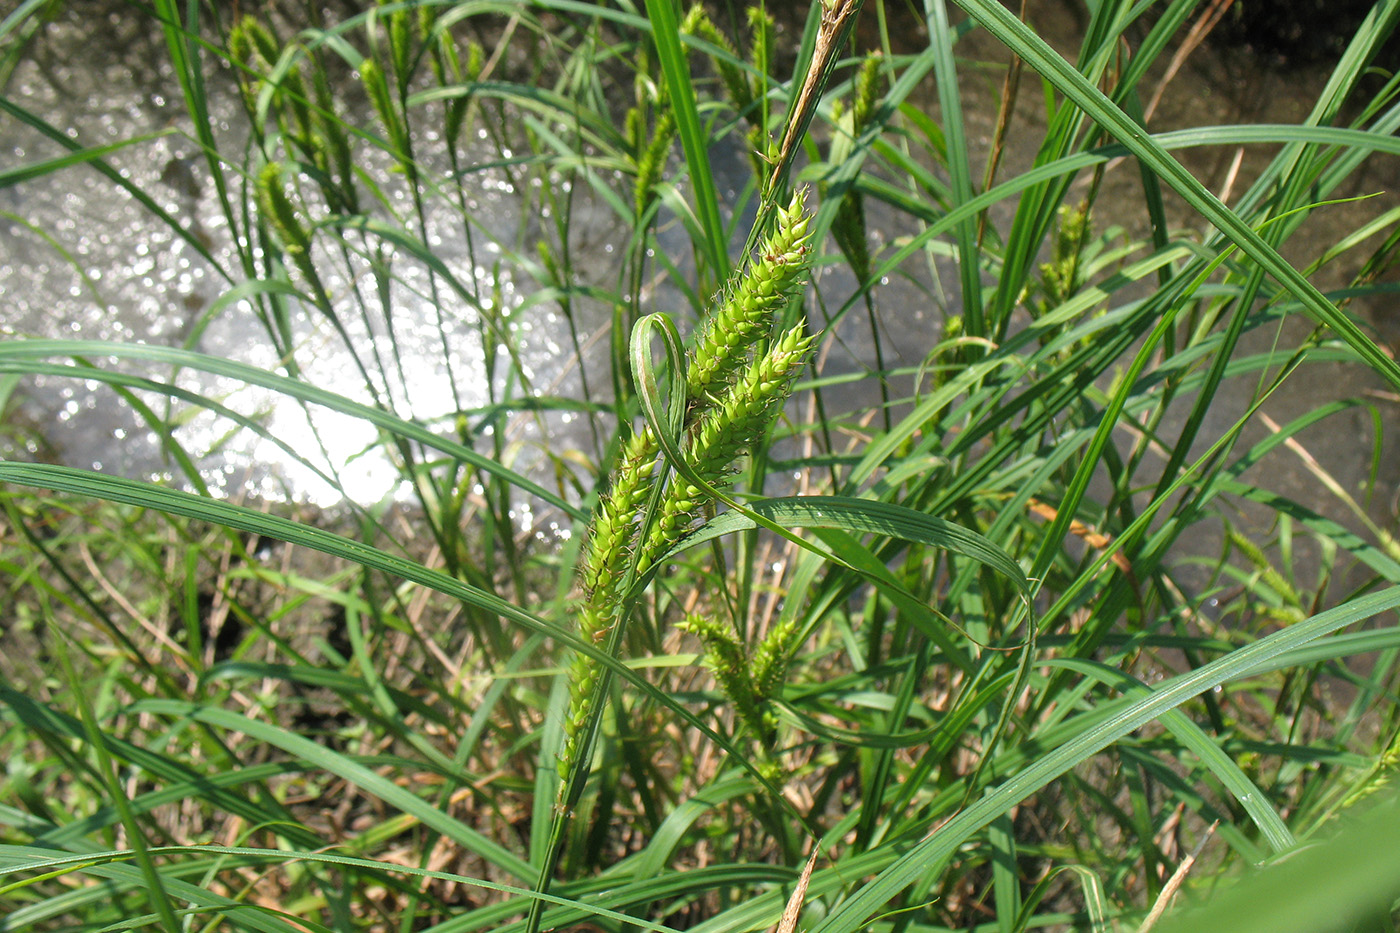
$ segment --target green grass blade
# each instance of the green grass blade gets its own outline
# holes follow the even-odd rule
[[[1232,794],[1254,821],[1276,854],[1286,851],[1298,844],[1296,838],[1261,791],[1203,730],[1178,710],[1171,710],[1161,716],[1160,721],[1191,751],[1198,756]],[[1134,678],[1108,666],[1087,660],[1066,658],[1043,661],[1048,666],[1060,667],[1080,673],[1115,687],[1126,696],[1148,697],[1153,692],[1151,688]]]
[[[1235,880],[1197,909],[1180,909],[1155,928],[1161,933],[1272,933],[1283,930],[1312,933],[1342,929],[1375,930],[1390,928],[1393,903],[1400,894],[1400,854],[1393,843],[1400,831],[1400,810],[1391,791],[1362,812],[1348,814],[1338,820],[1331,838],[1293,854],[1289,858]]]
[[[708,138],[701,124],[687,58],[681,45],[679,26],[673,0],[645,0],[651,35],[655,45],[686,159],[690,181],[694,192],[694,205],[705,235],[702,250],[714,276],[714,288],[728,280],[730,267],[723,224],[719,214],[719,204],[708,152]]]
[[[953,201],[950,207],[955,209],[971,200],[974,194],[957,72],[954,60],[954,36],[948,20],[945,0],[933,0],[926,4],[931,48],[935,53],[934,68],[939,96],[942,121],[941,126],[947,145],[947,164]],[[955,231],[958,249],[962,307],[967,333],[975,337],[985,336],[987,332],[983,319],[980,252],[977,241],[977,219],[969,216],[959,222]]]
[[[0,343],[0,360],[40,359],[51,356],[66,356],[96,359],[107,357],[144,360],[231,378],[243,384],[260,386],[286,395],[299,401],[318,405],[362,419],[394,434],[466,462],[555,507],[576,520],[585,519],[584,513],[558,495],[495,461],[451,440],[376,407],[359,403],[305,382],[225,359],[178,348],[96,341],[22,340]]]
[[[1247,675],[1282,652],[1303,646],[1322,636],[1400,607],[1400,587],[1394,587],[1358,598],[1341,607],[1318,614],[1287,629],[1282,630],[1200,668],[1157,685],[1151,698],[1137,701],[1083,734],[1042,756],[954,817],[849,898],[813,929],[811,933],[849,933],[862,928],[903,889],[934,866],[943,864],[972,834],[1080,762],[1189,699],[1222,684]]]
[[[6,170],[0,171],[0,190],[42,177],[64,169],[102,159],[111,154],[131,146],[151,141],[169,135],[172,130],[163,130],[158,132],[123,140],[112,144],[73,151],[66,155]]]
[[[1001,5],[991,0],[957,0],[961,6],[1105,129],[1237,246],[1240,250],[1288,289],[1316,321],[1330,327],[1376,372],[1396,388],[1400,388],[1400,364],[1381,350],[1361,329],[1331,303],[1238,215],[1229,209],[1112,102]]]
[[[870,533],[942,548],[977,561],[1005,576],[1029,603],[1032,588],[1019,564],[994,543],[977,533],[947,521],[896,504],[874,500],[831,496],[810,496],[766,499],[747,504],[748,509],[785,528],[828,528],[859,534]],[[758,528],[759,524],[743,512],[724,512],[708,521],[676,545],[656,562],[663,565],[681,552],[726,535]]]

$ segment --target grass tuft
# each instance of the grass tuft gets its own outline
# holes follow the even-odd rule
[[[214,284],[174,342],[6,331],[0,365],[0,930],[538,930],[865,931],[1277,928],[1282,914],[1310,929],[1388,930],[1400,873],[1370,853],[1390,825],[1400,723],[1400,577],[1390,452],[1400,377],[1381,310],[1393,300],[1400,211],[1375,192],[1400,155],[1400,81],[1381,71],[1400,0],[1377,2],[1291,122],[1245,125],[1223,115],[1166,132],[1154,112],[1192,113],[1188,55],[1210,56],[1194,4],[1091,3],[1073,40],[1045,36],[995,0],[900,5],[820,0],[806,9],[522,0],[225,8],[160,0],[120,15],[152,37],[164,130],[62,124],[45,101],[65,88],[63,51],[103,21],[89,4],[26,0],[0,18],[0,129],[23,153],[0,173],[14,254],[0,287],[61,272],[80,284],[51,311],[65,321],[129,303],[129,282],[89,248],[103,237],[129,266],[130,234],[52,214],[86,189],[115,195]],[[149,434],[155,476],[58,462],[88,403],[124,416],[128,444]],[[152,273],[148,304],[175,307]]]

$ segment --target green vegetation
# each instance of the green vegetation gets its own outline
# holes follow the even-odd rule
[[[867,0],[876,52],[854,47],[856,3],[825,0],[784,33],[766,10],[563,0],[388,2],[342,20],[229,17],[230,5],[154,0],[131,10],[160,32],[230,244],[225,255],[113,167],[124,150],[151,142],[73,139],[2,85],[2,118],[48,136],[65,153],[0,169],[0,189],[93,170],[129,192],[228,283],[181,346],[16,338],[0,341],[0,389],[7,406],[30,375],[69,379],[132,405],[179,473],[171,486],[45,463],[0,460],[0,620],[0,930],[642,930],[755,931],[777,924],[814,850],[797,926],[811,933],[1136,929],[1178,889],[1198,900],[1264,862],[1284,862],[1191,929],[1278,929],[1279,912],[1310,929],[1386,929],[1400,882],[1392,857],[1360,861],[1396,823],[1385,789],[1400,756],[1400,545],[1367,509],[1379,474],[1387,401],[1331,398],[1273,428],[1264,406],[1313,366],[1350,367],[1400,391],[1400,367],[1350,309],[1366,295],[1390,295],[1400,209],[1381,207],[1341,237],[1310,238],[1308,220],[1335,210],[1367,158],[1400,156],[1400,79],[1372,66],[1400,15],[1400,0],[1380,1],[1352,38],[1308,118],[1295,125],[1143,129],[1144,97],[1199,11],[1195,2],[1094,4],[1074,63],[1060,56],[996,0],[910,10]],[[217,494],[180,428],[194,408],[216,412],[239,439],[271,441],[335,486],[351,464],[324,461],[325,437],[286,439],[235,399],[189,390],[185,372],[275,391],[286,405],[369,425],[412,502],[348,502],[334,513]],[[1014,174],[1002,165],[1008,122],[978,144],[958,94],[970,31],[985,29],[1025,64],[1003,93],[1043,99],[1046,128],[1031,168]],[[1178,149],[1273,145],[1271,162],[1225,206],[1174,158]],[[82,15],[81,4],[27,0],[0,21],[0,81],[24,65],[52,16]],[[1308,458],[1309,428],[1359,422],[1375,437],[1333,433],[1374,468],[1360,497]],[[276,367],[198,353],[199,334],[234,314],[255,320]],[[563,386],[533,371],[523,335],[541,308],[556,312]],[[362,386],[345,395],[317,383],[308,331],[339,343]],[[1302,461],[1336,514],[1293,501],[1257,468]],[[585,202],[625,232],[606,269],[579,242]],[[1107,166],[1142,167],[1138,203],[1099,204]],[[410,308],[429,308],[440,359],[406,358]],[[211,116],[220,92],[236,94],[252,133],[224,139]],[[868,322],[871,360],[852,374],[825,365]],[[509,191],[513,232],[485,220],[474,191]],[[886,326],[925,313],[927,345],[892,345]],[[1149,223],[1141,243],[1107,220],[1135,212]],[[745,175],[733,198],[715,180],[719,158]],[[1340,831],[1326,857],[1285,854]],[[1310,282],[1335,267],[1347,284],[1325,295]],[[910,97],[935,80],[937,112]],[[521,525],[543,515],[558,535]]]

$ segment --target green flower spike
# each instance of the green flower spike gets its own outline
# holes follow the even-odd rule
[[[701,405],[716,398],[744,365],[750,348],[767,333],[775,316],[804,282],[809,263],[809,219],[805,214],[804,192],[795,192],[788,208],[780,213],[775,231],[763,242],[758,258],[723,301],[719,310],[703,324],[697,336],[687,379],[687,397]]]

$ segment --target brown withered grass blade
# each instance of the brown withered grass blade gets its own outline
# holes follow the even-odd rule
[[[752,255],[777,212],[787,201],[783,196],[798,149],[816,111],[818,103],[858,17],[865,0],[818,0],[822,5],[822,14],[811,61],[802,79],[801,88],[793,99],[786,116],[783,137],[764,188],[758,214],[742,255],[747,257]]]
[[[811,854],[799,878],[797,885],[786,906],[783,915],[775,933],[795,933],[796,924],[804,903],[807,887],[820,850],[819,845],[814,842]]]

